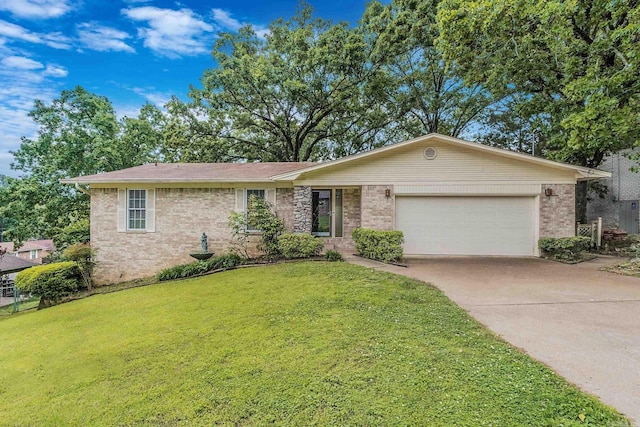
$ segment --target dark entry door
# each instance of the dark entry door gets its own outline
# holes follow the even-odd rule
[[[331,236],[331,190],[312,190],[312,207],[313,211],[312,224],[312,234],[319,236]]]

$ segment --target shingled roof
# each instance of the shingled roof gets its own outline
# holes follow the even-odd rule
[[[21,271],[28,268],[38,265],[38,264],[32,262],[12,255],[4,255],[0,261],[0,272],[3,274],[7,274]]]
[[[268,182],[272,176],[290,172],[316,165],[312,162],[263,162],[255,163],[154,163],[111,172],[66,179],[60,182],[74,184],[127,183],[147,183],[156,182],[173,183],[196,182]]]

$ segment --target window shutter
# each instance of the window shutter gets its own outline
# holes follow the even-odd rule
[[[244,189],[236,189],[236,212],[244,212],[245,210],[245,196]]]
[[[118,196],[117,219],[117,232],[125,232],[127,227],[126,228],[127,216],[127,193],[126,189],[118,189]]]
[[[266,190],[266,200],[271,206],[271,207],[275,209],[276,205],[276,189],[270,189]]]
[[[155,193],[156,193],[155,189],[147,189],[146,192],[146,232],[155,232]]]

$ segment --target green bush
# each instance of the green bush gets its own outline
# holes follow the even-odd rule
[[[231,268],[240,265],[246,260],[239,255],[235,253],[229,253],[227,254],[223,254],[216,257],[210,259],[206,261],[209,271],[218,269]]]
[[[233,212],[229,218],[229,225],[232,231],[231,250],[245,257],[249,256],[248,250],[249,236],[254,233],[260,235],[260,242],[257,248],[269,257],[276,257],[280,255],[278,248],[278,236],[284,232],[284,220],[278,217],[273,211],[269,203],[262,198],[251,196],[249,199],[246,214],[238,212]]]
[[[83,288],[83,280],[81,272],[75,262],[68,261],[32,267],[18,273],[15,279],[15,285],[21,292],[28,293],[40,297],[40,308],[51,306],[56,304],[63,298]]]
[[[80,243],[88,243],[90,239],[90,223],[88,218],[85,218],[70,224],[65,227],[53,238],[55,246],[58,250],[62,250],[69,246]]]
[[[173,280],[195,276],[206,273],[210,271],[225,268],[229,268],[234,267],[243,263],[244,259],[236,254],[223,254],[205,261],[199,261],[187,264],[179,265],[162,270],[157,276],[159,281],[164,281]]]
[[[325,258],[329,261],[344,261],[344,259],[340,252],[334,250],[328,249],[325,254]]]
[[[539,247],[542,251],[544,255],[554,259],[566,261],[576,261],[582,259],[583,255],[582,254],[589,249],[592,240],[588,237],[580,236],[574,237],[550,238],[541,238],[539,241]]]
[[[96,264],[95,259],[95,252],[88,243],[78,243],[67,247],[62,253],[62,261],[71,261],[76,263],[81,273],[85,284],[88,289],[92,289],[92,276],[93,270]]]
[[[400,231],[383,231],[361,228],[353,230],[352,236],[355,244],[357,254],[363,257],[386,262],[397,261],[403,257],[403,233]]]
[[[306,258],[318,255],[324,246],[324,241],[308,233],[283,233],[278,238],[278,251],[285,259]]]

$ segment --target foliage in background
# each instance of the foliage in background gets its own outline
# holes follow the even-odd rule
[[[31,267],[18,273],[15,279],[15,286],[23,293],[27,293],[40,297],[40,303],[39,308],[49,307],[58,303],[64,298],[78,291],[84,287],[83,278],[77,264],[71,261],[68,261]]]
[[[346,22],[336,23],[314,17],[310,5],[302,3],[294,17],[288,20],[278,19],[270,24],[268,37],[259,36],[250,26],[241,28],[237,33],[220,33],[212,52],[216,67],[205,71],[201,79],[202,88],[191,87],[190,101],[187,105],[174,96],[168,107],[172,117],[168,125],[167,139],[172,148],[184,153],[183,160],[190,161],[205,158],[210,161],[249,160],[293,162],[326,159],[362,151],[386,143],[389,138],[381,135],[385,129],[393,133],[392,117],[387,110],[396,106],[380,102],[380,89],[386,86],[388,76],[381,70],[388,51],[377,45],[377,35],[365,34],[359,27],[351,28]]]
[[[589,250],[591,242],[590,237],[580,236],[574,237],[550,238],[541,238],[539,241],[539,248],[543,251],[543,255],[547,256],[553,259],[564,261],[578,261],[583,259],[583,253]]]
[[[549,1],[541,2],[526,0],[499,2],[488,0],[469,2],[465,0],[442,0],[438,14],[440,32],[437,43],[449,64],[462,71],[468,84],[481,83],[493,96],[512,95],[518,103],[518,112],[524,123],[538,117],[545,136],[545,155],[550,158],[590,167],[598,167],[606,156],[621,149],[637,146],[640,139],[640,65],[637,60],[640,56],[640,3],[633,1],[612,2],[603,0],[589,1]],[[577,221],[585,222],[587,181],[578,183],[577,206]]]
[[[230,253],[228,254],[223,254],[205,261],[199,261],[187,264],[179,265],[162,270],[157,276],[158,280],[161,281],[173,280],[195,276],[215,270],[232,268],[244,263],[246,259],[234,253]]]
[[[366,258],[387,262],[399,261],[403,256],[403,242],[404,240],[402,231],[384,231],[361,228],[357,228],[352,233],[352,237],[354,241],[357,254]]]
[[[306,258],[319,255],[324,245],[324,241],[321,239],[316,237],[309,233],[282,233],[278,238],[278,251],[285,259]]]
[[[29,115],[39,127],[37,138],[23,138],[20,148],[13,153],[15,160],[11,168],[22,175],[18,178],[7,178],[4,186],[0,187],[0,217],[12,218],[12,222],[6,226],[6,239],[20,242],[33,238],[55,238],[67,226],[87,219],[89,214],[89,197],[72,186],[59,183],[60,179],[111,171],[134,166],[163,157],[161,138],[158,133],[158,126],[154,127],[148,123],[160,114],[158,108],[148,105],[143,107],[139,117],[134,119],[126,118],[119,121],[111,103],[107,98],[89,92],[81,87],[62,91],[59,97],[47,103],[37,99]]]
[[[476,82],[467,84],[458,71],[457,66],[447,65],[434,43],[440,32],[436,18],[438,0],[419,1],[411,0],[395,0],[385,5],[376,0],[369,3],[359,24],[360,30],[369,34],[376,43],[372,48],[385,50],[380,55],[384,60],[383,71],[386,75],[385,84],[377,88],[385,106],[394,105],[385,109],[393,126],[402,130],[405,137],[415,137],[434,132],[457,137],[470,127],[477,126],[489,109],[496,101],[482,85]]]
[[[92,289],[92,276],[93,270],[96,264],[95,257],[95,252],[88,243],[76,243],[66,248],[62,253],[62,261],[71,261],[75,263],[81,273],[86,288],[90,290]]]
[[[89,243],[90,239],[90,225],[88,217],[65,226],[53,239],[56,250],[63,250],[72,245],[79,244]]]

